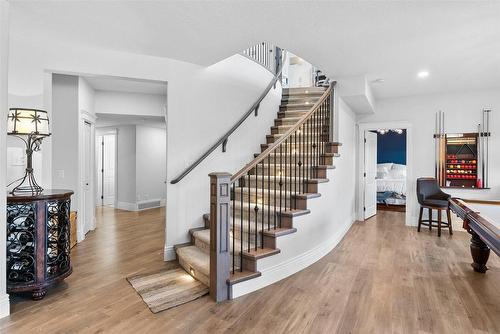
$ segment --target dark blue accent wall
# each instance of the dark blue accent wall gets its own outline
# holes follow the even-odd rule
[[[406,165],[406,130],[403,130],[403,134],[398,134],[394,132],[390,131],[384,135],[377,133],[377,163],[394,163]]]

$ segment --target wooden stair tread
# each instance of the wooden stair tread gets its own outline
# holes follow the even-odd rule
[[[244,270],[245,271],[236,271],[233,273],[231,273],[230,277],[227,281],[228,285],[232,285],[243,282],[250,279],[256,278],[261,276],[261,272],[258,271],[256,272]]]
[[[266,229],[260,231],[260,233],[264,234],[265,236],[278,237],[290,234],[297,232],[297,229],[295,228],[283,227],[279,228],[273,229],[268,230]]]
[[[257,249],[254,248],[249,251],[243,251],[242,255],[244,258],[256,260],[264,258],[270,256],[275,255],[280,253],[282,251],[279,249],[265,248],[257,247]]]

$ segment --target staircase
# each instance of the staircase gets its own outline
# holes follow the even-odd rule
[[[338,143],[329,142],[330,116],[332,108],[332,88],[310,87],[283,89],[281,105],[269,134],[261,146],[261,153],[256,153],[252,162],[231,178],[230,215],[229,221],[230,231],[229,237],[230,253],[230,274],[227,282],[229,286],[260,276],[257,264],[259,260],[278,254],[277,239],[298,231],[293,222],[296,217],[309,214],[306,202],[321,196],[318,192],[318,184],[328,182],[327,171],[334,168],[334,158],[338,156]],[[204,214],[204,227],[190,229],[191,243],[176,245],[175,249],[180,265],[191,275],[208,286],[210,285],[210,214]]]

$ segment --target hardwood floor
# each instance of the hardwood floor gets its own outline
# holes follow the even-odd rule
[[[444,232],[441,238],[425,229],[419,234],[415,228],[406,227],[403,222],[404,214],[397,212],[381,212],[375,217],[365,222],[355,223],[339,246],[321,260],[297,274],[252,294],[216,305],[208,297],[153,315],[124,278],[131,275],[176,266],[176,263],[163,263],[164,209],[154,209],[139,213],[104,209],[98,213],[98,229],[88,235],[86,240],[73,249],[72,257],[74,272],[64,283],[50,290],[44,300],[36,302],[20,297],[12,298],[11,316],[0,321],[0,332],[7,333],[144,333],[365,333],[500,333],[500,259],[492,252],[489,263],[490,270],[484,275],[473,272],[470,266],[469,235],[459,230],[451,237]]]

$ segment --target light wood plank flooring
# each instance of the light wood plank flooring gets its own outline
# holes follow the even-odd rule
[[[362,223],[355,223],[339,246],[321,260],[297,274],[252,294],[216,305],[207,297],[158,314],[152,314],[126,280],[127,276],[171,267],[177,264],[163,262],[164,209],[156,209],[135,213],[109,209],[98,211],[98,229],[88,235],[86,240],[73,249],[72,257],[74,272],[64,283],[49,291],[45,299],[38,302],[19,297],[12,298],[11,316],[0,321],[0,333],[217,333],[221,332],[242,333],[500,333],[500,259],[492,253],[489,264],[491,270],[485,275],[474,273],[470,267],[469,238],[467,233],[458,231],[451,237],[444,231],[441,239],[425,230],[419,233],[403,224],[404,213],[395,212],[381,212],[374,218]]]

